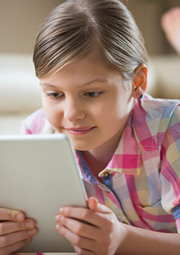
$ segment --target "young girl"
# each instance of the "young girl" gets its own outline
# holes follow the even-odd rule
[[[37,76],[40,80],[43,108],[30,115],[22,124],[22,133],[29,134],[62,133],[67,135],[71,139],[77,155],[77,162],[80,166],[88,197],[88,209],[83,208],[65,207],[60,209],[60,213],[56,217],[56,230],[71,243],[77,254],[140,254],[179,254],[180,246],[180,236],[178,232],[180,226],[180,101],[154,99],[145,93],[147,82],[147,55],[142,37],[131,15],[125,6],[117,0],[68,0],[53,11],[42,26],[36,42],[34,53],[34,62]],[[19,212],[20,217],[20,223],[14,222],[14,230],[12,225],[5,231],[7,224],[13,224],[13,222],[1,224],[1,236],[5,242],[0,242],[0,253],[7,254],[26,244],[23,240],[30,238],[25,227],[24,215]],[[7,210],[2,209],[1,218],[7,220]],[[35,235],[37,231],[33,220],[27,219],[31,224]],[[9,210],[11,215],[19,213]],[[8,220],[13,221],[10,216]]]

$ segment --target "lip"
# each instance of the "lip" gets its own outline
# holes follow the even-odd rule
[[[66,128],[66,129],[70,134],[77,135],[82,135],[90,132],[96,127],[73,127],[69,128]]]

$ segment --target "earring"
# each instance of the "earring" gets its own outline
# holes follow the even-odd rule
[[[139,100],[143,99],[143,94],[139,93],[137,95],[137,99]]]

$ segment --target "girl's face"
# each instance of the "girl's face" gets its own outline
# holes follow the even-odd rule
[[[125,81],[120,73],[114,70],[110,70],[97,60],[93,54],[89,54],[88,56],[64,67],[53,76],[39,80],[42,90],[42,101],[45,114],[46,117],[53,127],[60,133],[66,134],[71,140],[75,149],[83,151],[91,151],[99,149],[103,150],[103,149],[117,146],[122,133],[127,121],[133,105],[132,92],[132,81]]]

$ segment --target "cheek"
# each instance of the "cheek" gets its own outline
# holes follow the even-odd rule
[[[103,119],[104,123],[106,122],[106,125],[110,128],[111,126],[111,129],[116,129],[117,127],[121,127],[120,128],[124,126],[131,111],[132,110],[133,102],[130,98],[129,100],[129,95],[124,94],[123,96],[121,95],[114,97],[114,100],[110,102],[110,103],[106,105],[102,114],[101,119]]]
[[[50,123],[50,124],[56,128],[57,127],[58,127],[61,122],[63,113],[58,109],[57,105],[53,105],[52,103],[45,99],[42,100],[42,104],[44,111],[44,115],[45,113],[46,118]]]
[[[122,119],[126,114],[127,110],[127,104],[122,100],[115,98],[114,100],[109,103],[106,104],[101,110],[101,118],[106,119],[107,122],[109,122],[108,120]]]

